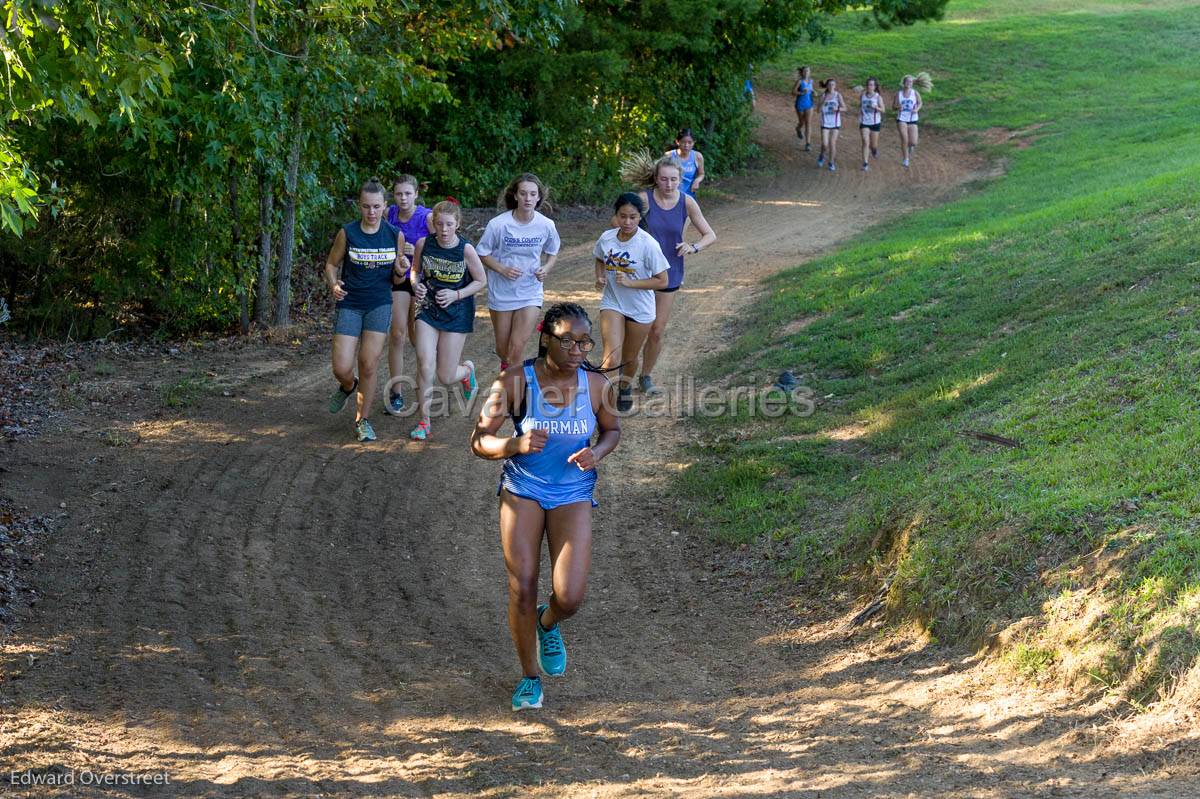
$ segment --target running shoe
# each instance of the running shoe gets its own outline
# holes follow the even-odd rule
[[[832,171],[830,172],[836,171],[836,166],[832,161],[829,165],[829,171]]]
[[[873,158],[877,158],[878,156],[878,151],[875,147],[870,150],[871,156]]]
[[[904,158],[902,162],[902,166],[908,168],[910,163],[908,158]]]
[[[362,419],[357,422],[355,426],[358,442],[376,441],[376,435],[368,419]]]
[[[398,415],[401,413],[404,406],[404,399],[401,393],[391,393],[386,404],[386,410],[393,415]]]
[[[341,411],[344,407],[349,397],[354,394],[358,386],[357,377],[349,391],[343,390],[340,385],[336,388],[334,393],[330,397],[328,404],[329,413],[335,414]]]
[[[410,432],[410,439],[425,441],[431,432],[429,420],[422,420]]]
[[[811,150],[811,144],[807,143],[806,143],[804,147],[804,151],[806,152],[810,152]]]
[[[649,396],[657,396],[663,394],[663,391],[654,384],[650,375],[644,374],[639,377],[639,388],[642,393]]]
[[[524,677],[518,684],[513,694],[511,707],[515,712],[523,709],[542,708],[543,694],[540,677]]]
[[[819,156],[817,161],[817,165],[820,169],[824,164],[824,158],[822,154],[821,156]]]
[[[461,379],[460,384],[464,398],[469,401],[474,398],[477,388],[475,369],[473,362],[469,360],[466,360],[462,363],[467,366],[469,370],[469,374],[467,378]]]
[[[501,372],[506,371],[509,367],[509,363],[505,361],[501,361],[500,364],[500,368]]]
[[[632,399],[631,395],[632,389],[628,387],[623,387],[618,390],[618,395],[616,407],[617,411],[622,413],[627,412],[632,409]]]
[[[538,638],[538,665],[547,676],[560,676],[565,672],[567,659],[565,647],[558,624],[547,630],[542,627],[541,618],[548,605],[538,605],[536,626]]]
[[[862,166],[862,170],[865,171],[869,171],[869,164],[868,162],[864,162]]]

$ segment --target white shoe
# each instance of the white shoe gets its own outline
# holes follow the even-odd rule
[[[902,162],[903,167],[909,167],[909,159],[905,158]]]

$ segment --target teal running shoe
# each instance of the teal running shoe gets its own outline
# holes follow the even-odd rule
[[[460,384],[463,396],[468,401],[472,401],[477,390],[477,386],[475,366],[471,360],[466,360],[462,363],[469,368],[469,376],[461,380]]]
[[[512,709],[516,711],[533,708],[542,708],[543,694],[540,677],[524,677],[518,684],[512,698]]]
[[[543,628],[540,621],[543,613],[549,606],[544,604],[539,606],[537,610],[538,660],[539,666],[547,676],[560,676],[566,671],[567,657],[565,647],[558,624],[547,630]]]
[[[349,391],[343,390],[339,385],[335,388],[335,392],[330,397],[328,404],[328,409],[330,413],[335,414],[341,411],[344,407],[349,397],[356,392],[358,385],[357,377]]]
[[[359,442],[372,441],[376,441],[376,435],[370,422],[366,419],[362,419],[356,423],[355,430],[356,428],[357,439]]]

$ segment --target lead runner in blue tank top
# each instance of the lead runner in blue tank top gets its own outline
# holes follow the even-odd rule
[[[541,707],[543,694],[539,672],[559,677],[566,669],[566,651],[558,625],[576,613],[583,601],[591,557],[592,512],[597,463],[615,449],[621,437],[614,386],[586,362],[586,354],[595,347],[590,320],[581,305],[562,303],[550,307],[540,325],[539,356],[501,374],[485,403],[470,443],[477,456],[493,460],[504,459],[499,491],[501,540],[508,577],[508,624],[523,674],[512,697],[512,710]],[[536,602],[542,539],[547,540],[552,568],[552,592],[544,605]],[[499,430],[508,416],[514,420],[514,436],[500,436]]]

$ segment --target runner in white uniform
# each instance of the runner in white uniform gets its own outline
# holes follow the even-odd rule
[[[493,272],[488,281],[488,305],[494,329],[496,352],[501,362],[501,370],[522,363],[522,353],[537,324],[543,299],[543,282],[556,262],[561,243],[554,222],[540,212],[547,195],[545,187],[535,175],[525,173],[512,180],[503,193],[503,203],[508,210],[490,221],[476,248],[484,266]]]
[[[918,142],[918,126],[919,112],[922,106],[922,100],[920,94],[913,87],[914,77],[910,75],[905,75],[902,80],[902,88],[897,94],[893,102],[893,109],[897,111],[897,124],[902,146],[903,160],[902,165],[908,168],[913,153]]]
[[[882,113],[884,106],[884,100],[878,89],[879,84],[877,78],[871,77],[866,82],[865,88],[860,97],[860,120],[859,127],[862,140],[862,170],[869,171],[869,159],[878,155],[878,139],[882,121]]]
[[[841,94],[837,90],[837,83],[836,79],[831,78],[820,83],[824,91],[818,103],[821,120],[822,146],[817,163],[818,167],[822,167],[828,154],[829,171],[836,171],[836,144],[842,121],[842,115],[847,109],[845,102]]]

